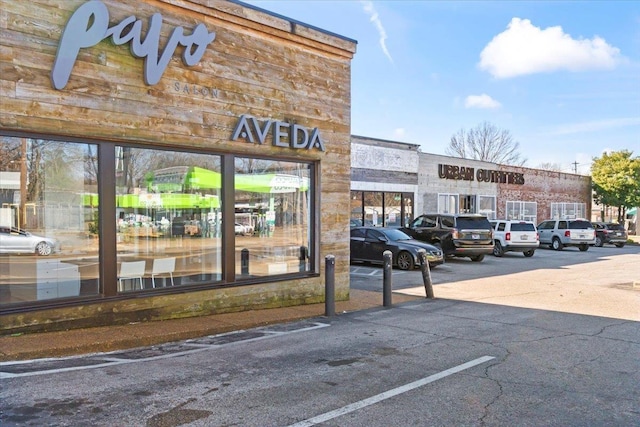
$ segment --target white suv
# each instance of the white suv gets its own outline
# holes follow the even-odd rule
[[[544,221],[537,226],[540,238],[540,243],[549,245],[555,250],[561,250],[566,246],[577,246],[580,251],[587,251],[589,247],[596,245],[596,232],[593,225],[589,221],[580,219],[568,220],[564,219],[560,220],[557,219]]]
[[[535,225],[532,221],[509,220],[492,220],[491,223],[494,230],[494,243],[493,256],[500,257],[506,252],[512,251],[517,252],[522,252],[525,257],[531,257],[539,246],[539,236]]]

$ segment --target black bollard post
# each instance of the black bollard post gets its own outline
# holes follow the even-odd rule
[[[249,250],[245,248],[241,250],[241,274],[244,275],[248,275],[249,273]]]
[[[383,307],[392,307],[392,252],[388,250],[383,252]]]
[[[307,248],[304,246],[300,246],[299,251],[300,249],[299,256],[299,271],[302,272],[306,271],[306,270]]]
[[[431,276],[429,264],[427,258],[425,249],[419,249],[419,256],[424,285],[426,294],[426,298],[431,299],[435,298],[433,289]]]
[[[335,316],[335,255],[327,255],[325,258],[325,316],[330,317]]]

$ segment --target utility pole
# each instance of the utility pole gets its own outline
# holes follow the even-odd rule
[[[579,162],[575,161],[572,163],[574,166],[574,173],[577,174],[577,169],[578,163]]]

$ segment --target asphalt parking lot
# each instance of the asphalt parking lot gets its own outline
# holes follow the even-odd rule
[[[416,298],[395,304],[392,309],[372,308],[283,324],[149,347],[64,359],[42,359],[39,373],[25,363],[6,363],[2,387],[8,391],[0,402],[1,425],[103,425],[192,426],[230,425],[291,426],[335,425],[362,426],[415,425],[624,426],[637,425],[640,376],[638,368],[640,289],[633,285],[640,274],[640,246],[624,248],[594,248],[588,252],[539,250],[531,259],[514,253],[501,258],[488,257],[481,263],[455,259],[432,271],[436,300]],[[378,291],[382,303],[382,267],[353,265],[352,286]],[[394,294],[425,295],[420,271],[393,271]]]
[[[440,298],[499,304],[527,308],[543,309],[634,320],[640,320],[640,245],[628,245],[622,248],[607,245],[601,248],[593,247],[582,253],[576,248],[569,248],[559,251],[543,248],[538,249],[533,257],[527,258],[520,253],[508,253],[499,258],[489,255],[481,262],[472,262],[467,258],[448,258],[445,264],[432,270],[431,274],[435,297]],[[351,264],[351,288],[382,292],[383,267],[363,264]],[[394,269],[392,273],[392,292],[414,295],[426,295],[420,269],[408,272]]]

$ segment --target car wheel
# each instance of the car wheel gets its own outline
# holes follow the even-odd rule
[[[619,248],[621,248],[625,246],[625,243],[616,243],[615,246]]]
[[[555,237],[552,241],[552,248],[555,250],[560,251],[563,249],[563,245],[560,240],[559,238]]]
[[[36,254],[42,256],[47,256],[51,254],[52,252],[52,247],[46,242],[41,242],[36,245],[35,250]]]
[[[493,255],[497,257],[501,257],[504,253],[503,247],[502,246],[500,242],[496,240],[494,244],[493,253]]]
[[[396,262],[397,266],[402,270],[410,270],[414,268],[414,262],[413,257],[409,252],[403,251],[398,254]]]
[[[471,261],[476,262],[481,262],[484,258],[484,254],[480,254],[482,255],[478,255],[470,257]]]
[[[532,257],[534,255],[535,251],[536,250],[527,250],[529,251],[524,251],[523,254],[525,257]]]
[[[588,250],[589,249],[589,245],[585,244],[580,244],[579,249],[580,251],[584,251],[583,252]]]
[[[598,247],[602,247],[603,245],[603,241],[601,237],[596,237],[596,239],[595,246]]]

